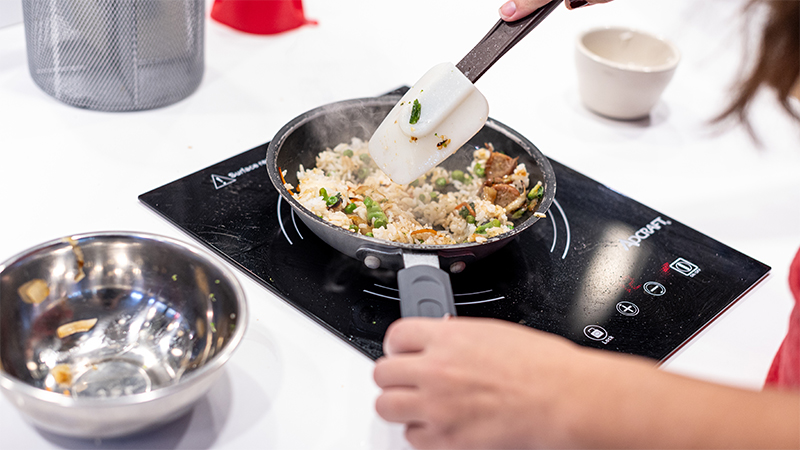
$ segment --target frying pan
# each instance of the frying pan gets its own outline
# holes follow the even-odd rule
[[[513,230],[489,239],[482,243],[464,243],[452,245],[431,245],[399,243],[365,236],[331,224],[305,209],[286,189],[281,179],[280,170],[286,170],[285,182],[298,186],[297,171],[301,164],[306,168],[316,167],[315,157],[321,151],[349,141],[354,137],[367,141],[391,109],[399,100],[400,96],[388,95],[380,97],[348,100],[321,106],[300,115],[280,129],[268,146],[266,164],[270,179],[275,188],[308,228],[325,242],[339,251],[362,262],[370,269],[382,268],[397,270],[397,278],[400,295],[402,316],[416,316],[439,317],[456,314],[448,271],[454,273],[462,272],[473,262],[485,257],[511,242],[540,218],[530,211],[515,221]],[[549,161],[531,142],[512,129],[490,118],[483,127],[471,140],[440,165],[448,170],[463,169],[472,161],[472,151],[491,142],[495,150],[519,159],[527,167],[531,187],[541,180],[545,192],[535,212],[546,213],[554,198],[556,186],[555,174]]]

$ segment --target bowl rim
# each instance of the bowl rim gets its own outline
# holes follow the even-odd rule
[[[182,248],[208,263],[220,271],[234,291],[239,310],[236,317],[237,323],[229,343],[202,366],[180,378],[178,383],[155,389],[144,393],[125,395],[113,398],[77,398],[45,390],[26,383],[8,374],[0,363],[0,389],[19,393],[43,402],[64,407],[115,407],[152,402],[185,390],[186,386],[199,383],[204,375],[216,372],[228,361],[241,342],[246,331],[249,318],[246,298],[242,287],[233,270],[212,254],[196,245],[173,238],[153,233],[128,231],[100,231],[75,234],[53,239],[34,246],[20,252],[0,263],[0,276],[11,265],[31,255],[54,246],[69,245],[68,239],[79,241],[86,238],[111,237],[124,237],[156,242]]]
[[[679,49],[672,41],[661,35],[633,27],[607,25],[605,26],[599,26],[590,28],[579,33],[576,39],[576,48],[581,54],[598,63],[624,71],[640,73],[650,73],[667,72],[675,69],[682,59],[682,55]],[[588,49],[583,41],[586,36],[601,31],[619,31],[636,33],[656,40],[666,45],[672,51],[675,56],[671,61],[664,64],[649,66],[640,66],[632,67],[628,65],[619,63],[603,57]]]

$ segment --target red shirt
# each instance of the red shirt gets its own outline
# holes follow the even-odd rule
[[[790,267],[789,279],[790,288],[795,300],[795,305],[791,314],[788,332],[777,353],[767,376],[766,381],[766,386],[800,388],[800,252],[799,250]]]

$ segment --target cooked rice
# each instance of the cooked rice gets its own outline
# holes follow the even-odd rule
[[[513,229],[513,223],[509,218],[513,212],[531,206],[525,200],[529,182],[527,168],[520,163],[503,182],[513,185],[521,194],[518,199],[505,207],[480,198],[485,179],[476,175],[478,165],[484,166],[492,151],[491,145],[475,150],[471,164],[462,171],[465,175],[464,182],[453,178],[453,172],[440,167],[433,168],[421,178],[406,186],[393,183],[369,158],[367,142],[354,138],[351,143],[343,143],[319,153],[316,158],[316,167],[307,169],[300,165],[297,175],[299,183],[297,191],[291,184],[284,184],[300,203],[314,214],[337,226],[362,234],[396,242],[437,245],[483,241]],[[386,226],[374,227],[374,220],[368,221],[368,209],[364,202],[365,197],[370,197],[383,211],[387,219]],[[322,187],[330,198],[340,194],[342,201],[331,208],[321,194]],[[356,208],[349,215],[344,209],[352,202]],[[436,179],[446,179],[446,187],[436,186]],[[474,220],[470,221],[471,212],[462,204],[468,204],[474,212]]]

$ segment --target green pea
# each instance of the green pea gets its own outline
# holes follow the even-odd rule
[[[418,197],[421,202],[424,202],[426,199],[426,195],[424,194],[420,194]]]
[[[365,163],[369,163],[371,160],[370,156],[368,154],[364,153],[359,155],[360,160]]]
[[[454,170],[451,175],[454,180],[463,181],[461,182],[465,181],[465,176],[463,171],[459,170]]]
[[[483,165],[478,164],[478,165],[475,166],[474,171],[475,175],[476,175],[479,177],[484,177],[485,175],[485,169]]]
[[[433,190],[430,194],[431,201],[432,200],[434,200],[438,198],[438,193],[434,191]]]
[[[351,214],[357,209],[357,205],[354,203],[350,203],[344,208],[345,213],[350,214]]]
[[[374,237],[373,233],[371,232],[367,232],[365,235],[369,237]]]
[[[467,223],[472,224],[476,223],[475,222],[475,220],[474,216],[468,214],[466,217],[466,219]]]
[[[351,149],[346,149],[343,153],[343,155],[348,157],[352,157],[354,153],[353,152]]]
[[[364,180],[369,174],[369,169],[365,167],[361,166],[357,171],[356,175],[357,179],[362,180]]]
[[[436,179],[435,183],[437,187],[442,187],[446,186],[447,182],[446,178],[442,177],[440,177]]]
[[[358,231],[358,226],[351,224],[349,227],[349,229],[354,231]]]

